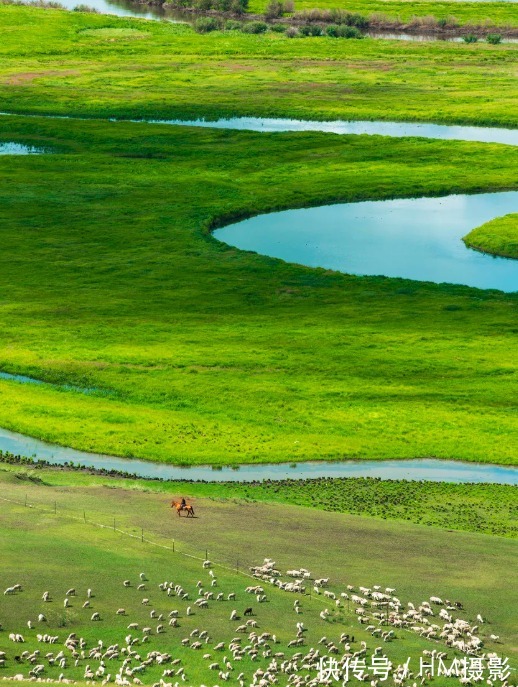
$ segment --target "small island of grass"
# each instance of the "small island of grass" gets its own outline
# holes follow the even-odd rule
[[[473,230],[463,238],[464,243],[469,247],[480,251],[510,258],[518,259],[518,213],[513,213],[490,221]]]

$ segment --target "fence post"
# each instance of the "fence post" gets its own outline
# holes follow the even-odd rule
[[[173,538],[172,547],[173,552],[175,552],[175,541]]]
[[[141,533],[141,540],[143,543],[144,539],[144,532],[142,528]]]
[[[205,560],[208,560],[208,552],[206,548],[205,553]]]
[[[84,516],[84,521],[86,524],[86,513],[84,510],[83,514]]]

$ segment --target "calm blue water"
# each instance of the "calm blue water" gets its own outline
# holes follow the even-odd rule
[[[29,457],[34,456],[61,465],[68,462],[97,468],[127,472],[143,477],[159,477],[165,479],[181,479],[215,481],[248,481],[268,479],[276,480],[288,478],[297,479],[325,477],[375,477],[386,479],[440,481],[460,483],[475,482],[485,482],[518,485],[518,468],[432,459],[414,460],[318,462],[311,463],[246,465],[218,468],[203,466],[189,468],[97,454],[93,454],[51,444],[0,428],[0,450]]]
[[[178,120],[156,120],[147,123],[156,123],[202,127],[254,131],[267,133],[282,132],[317,131],[327,133],[361,135],[361,134],[397,137],[422,137],[445,140],[461,140],[477,142],[497,143],[518,146],[518,129],[423,123],[391,122],[377,121],[347,121],[343,120],[327,121],[319,121],[273,118],[247,117],[237,117],[212,121],[201,119],[188,121]]]
[[[470,195],[454,195],[445,197],[363,202],[286,211],[258,216],[217,230],[214,234],[217,239],[233,246],[312,267],[322,267],[356,275],[379,275],[423,281],[444,282],[512,292],[518,290],[518,261],[491,256],[467,248],[460,239],[472,229],[495,217],[518,211],[518,191]]]

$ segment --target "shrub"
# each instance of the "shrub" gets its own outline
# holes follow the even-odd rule
[[[196,9],[197,9],[201,11],[207,11],[211,9],[212,7],[212,0],[197,0],[195,5]]]
[[[282,16],[284,12],[284,3],[280,0],[270,0],[266,8],[265,13],[265,19],[271,19],[278,18]]]
[[[232,4],[232,0],[214,0],[213,5],[213,9],[214,9],[220,12],[229,12],[231,9]]]
[[[284,24],[279,23],[275,23],[270,27],[271,31],[281,33],[287,32],[286,31],[288,27]]]
[[[362,39],[364,36],[358,28],[350,26],[343,26],[339,28],[339,37],[347,38]]]
[[[472,34],[468,34],[463,37],[464,42],[469,44],[471,43],[475,43],[478,41],[478,37],[476,35]]]
[[[294,4],[293,0],[285,0],[284,5],[284,13],[290,14],[294,12]]]
[[[211,17],[200,17],[195,20],[193,26],[195,31],[200,34],[207,33],[221,29],[221,23],[217,18]]]
[[[225,24],[225,30],[232,31],[236,30],[240,30],[241,26],[241,22],[234,20],[228,20]]]
[[[248,0],[232,0],[230,8],[234,14],[241,15],[246,12],[248,5]]]
[[[306,36],[321,36],[323,32],[321,26],[313,24],[308,24],[300,27],[299,31],[301,35]]]
[[[369,25],[369,20],[364,16],[360,14],[349,14],[346,19],[345,23],[349,26],[355,27],[359,29],[368,29]]]
[[[300,35],[298,29],[295,27],[289,26],[285,33],[285,35],[289,38],[294,38]]]
[[[503,37],[499,34],[488,34],[486,37],[486,41],[491,44],[495,45],[501,43]]]
[[[79,4],[73,8],[73,11],[80,12],[95,13],[99,13],[99,11],[94,7],[84,4]]]
[[[253,21],[251,22],[247,22],[242,25],[241,29],[242,33],[257,34],[265,33],[268,27],[266,23],[261,21]]]
[[[330,37],[339,37],[339,31],[340,27],[337,25],[329,25],[326,30],[326,34]]]

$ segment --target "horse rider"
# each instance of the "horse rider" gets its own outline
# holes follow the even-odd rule
[[[186,501],[184,497],[182,497],[181,502],[181,510],[186,509],[187,506]]]

